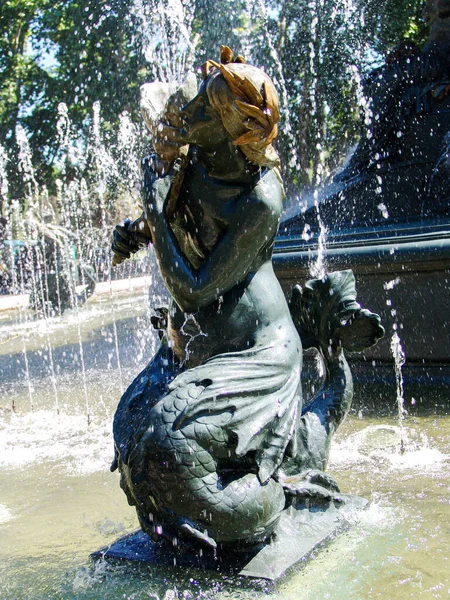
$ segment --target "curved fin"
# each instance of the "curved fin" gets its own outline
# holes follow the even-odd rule
[[[335,348],[342,347],[351,352],[360,352],[376,344],[384,335],[384,329],[379,316],[361,307],[356,301],[355,277],[351,269],[327,274],[324,278],[309,280],[303,288],[299,285],[294,286],[289,306],[293,320],[305,348],[315,347],[321,350],[326,355]]]

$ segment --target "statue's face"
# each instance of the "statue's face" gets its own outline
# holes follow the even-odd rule
[[[221,144],[230,137],[223,125],[219,114],[210,104],[206,91],[207,81],[204,81],[200,87],[197,96],[191,101],[183,107],[181,113],[184,123],[180,133],[181,140],[186,143],[194,144],[200,147],[209,148],[213,148]]]

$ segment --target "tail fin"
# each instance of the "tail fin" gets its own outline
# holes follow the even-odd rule
[[[353,396],[353,384],[351,372],[343,351],[359,352],[374,345],[385,334],[379,316],[364,309],[356,302],[355,278],[351,270],[329,273],[322,279],[309,280],[302,289],[299,285],[294,287],[289,306],[293,320],[305,348],[317,348],[324,362],[325,370],[325,379],[322,388],[303,406],[302,415],[297,434],[297,455],[293,462],[296,467],[309,468],[324,470],[326,466],[332,437],[350,409]]]
[[[294,286],[289,306],[292,317],[305,349],[315,346],[321,353],[325,359],[340,347],[351,352],[360,352],[374,345],[384,336],[384,332],[379,315],[362,308],[356,301],[355,277],[351,269],[327,274],[324,278],[309,280],[303,288],[299,285]]]

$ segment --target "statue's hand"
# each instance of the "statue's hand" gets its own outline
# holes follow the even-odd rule
[[[142,160],[142,166],[144,174],[144,201],[146,214],[150,221],[156,216],[164,214],[164,209],[170,194],[171,187],[174,181],[177,177],[181,167],[181,159],[176,159],[173,163],[167,174],[160,176],[155,168],[155,157],[151,156]]]
[[[130,255],[136,253],[141,249],[147,247],[150,240],[148,228],[142,218],[135,221],[127,219],[116,226],[113,232],[111,249],[114,254],[113,261],[113,266],[118,265],[126,259],[130,258]],[[141,227],[141,222],[143,226]]]
[[[161,120],[153,130],[152,128],[153,138],[153,146],[156,153],[159,158],[166,163],[170,163],[176,159],[180,154],[180,148],[185,144],[180,139],[180,134],[178,129],[162,121]]]

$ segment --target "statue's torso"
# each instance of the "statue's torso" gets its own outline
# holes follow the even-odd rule
[[[176,355],[187,362],[187,367],[193,367],[218,354],[248,349],[258,345],[285,343],[291,344],[300,349],[300,341],[292,322],[285,298],[269,261],[260,267],[257,272],[249,274],[246,279],[210,305],[202,308],[192,315],[185,315],[174,302],[170,315],[168,334]]]
[[[190,368],[219,353],[243,350],[262,344],[271,343],[288,338],[293,345],[300,347],[298,336],[293,325],[284,295],[272,269],[271,258],[273,239],[268,239],[267,245],[255,259],[254,266],[243,281],[239,282],[231,289],[212,303],[187,316],[174,303],[169,321],[169,337],[176,353]],[[240,196],[251,191],[251,185],[240,185],[210,179],[201,168],[194,168],[188,177],[189,187],[184,188],[181,200],[186,206],[199,241],[207,255],[226,232],[233,217],[233,205]],[[256,185],[264,185],[262,178]]]
[[[232,204],[243,194],[252,190],[252,181],[249,177],[249,183],[239,184],[211,178],[203,167],[197,164],[192,164],[185,177],[186,182],[181,191],[179,204],[181,213],[187,214],[187,226],[191,227],[205,253],[209,253],[213,249],[220,237],[228,228],[232,214]]]

